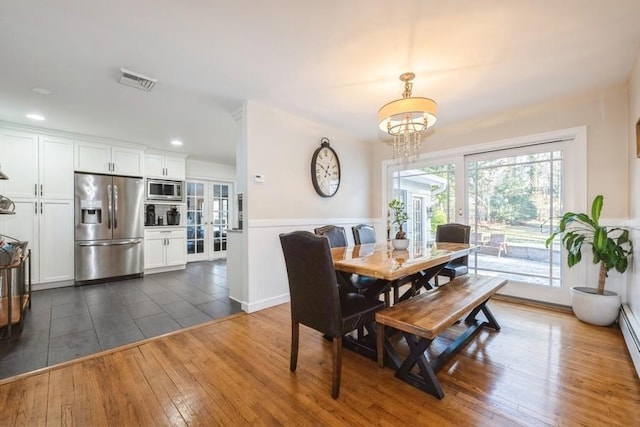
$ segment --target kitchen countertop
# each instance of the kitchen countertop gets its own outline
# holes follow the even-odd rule
[[[186,225],[165,225],[157,226],[159,225],[156,225],[152,226],[144,226],[144,229],[157,229],[176,228],[186,228]]]

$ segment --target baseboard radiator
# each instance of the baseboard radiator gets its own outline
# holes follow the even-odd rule
[[[628,349],[634,364],[638,376],[640,377],[640,326],[629,306],[624,304],[620,312],[619,323],[621,329]]]

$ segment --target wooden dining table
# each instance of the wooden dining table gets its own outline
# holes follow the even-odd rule
[[[433,287],[431,280],[448,262],[468,255],[478,248],[472,244],[435,242],[411,245],[407,250],[397,250],[392,247],[390,242],[374,244],[366,244],[348,247],[337,247],[331,249],[334,267],[340,278],[340,286],[353,287],[351,276],[355,274],[370,279],[365,287],[359,290],[365,293],[373,292],[373,297],[378,298],[381,294],[385,294],[385,305],[390,306],[389,290],[394,289],[394,304],[415,296],[422,288],[429,289]],[[377,361],[377,351],[375,330],[364,336],[360,330],[357,338],[345,337],[344,346]],[[400,286],[408,284],[411,286],[400,296],[398,290]]]
[[[422,287],[429,289],[432,287],[431,280],[448,262],[468,255],[478,248],[474,245],[461,243],[433,242],[411,245],[405,250],[398,250],[393,248],[390,242],[369,244],[347,247],[337,247],[331,249],[335,270],[345,275],[357,275],[377,279],[376,289],[383,293],[395,284],[412,282],[413,286],[410,292],[415,293]],[[408,291],[401,297],[396,297],[394,303],[412,296]]]

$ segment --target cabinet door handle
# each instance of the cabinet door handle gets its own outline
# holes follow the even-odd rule
[[[40,213],[43,214],[43,204],[41,201],[40,206]]]
[[[38,197],[37,196],[37,184],[34,184],[34,196]]]
[[[41,184],[40,187],[40,195],[43,196],[43,184]]]
[[[34,212],[37,216],[38,212],[38,203],[36,202],[34,202]]]

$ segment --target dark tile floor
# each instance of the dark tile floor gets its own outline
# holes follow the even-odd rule
[[[52,365],[72,359],[219,318],[241,311],[239,304],[229,299],[226,281],[226,260],[190,263],[185,270],[148,275],[143,278],[78,287],[69,287],[33,292],[31,309],[26,311],[23,329],[18,336],[0,341],[0,379]]]

